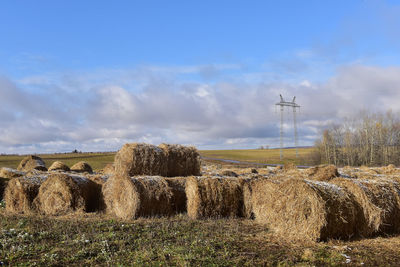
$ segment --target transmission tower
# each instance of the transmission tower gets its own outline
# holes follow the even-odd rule
[[[281,94],[280,95],[280,102],[276,103],[277,106],[280,106],[280,160],[284,159],[283,158],[283,122],[284,116],[283,118],[284,111],[284,107],[286,106],[293,109],[293,115],[294,131],[295,143],[296,153],[296,157],[298,157],[298,143],[297,122],[297,118],[296,109],[301,107],[299,105],[295,103],[296,98],[294,95],[292,102],[288,102],[284,100]]]

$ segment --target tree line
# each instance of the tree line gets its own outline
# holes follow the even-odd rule
[[[329,128],[324,130],[321,137],[316,143],[316,155],[318,163],[334,164],[338,166],[359,166],[363,165],[370,166],[382,166],[390,164],[400,165],[400,123],[399,116],[390,111],[386,113],[372,113],[362,112],[360,115],[350,119],[346,119],[343,123],[331,125]]]

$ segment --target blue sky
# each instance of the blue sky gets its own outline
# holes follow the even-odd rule
[[[39,1],[1,1],[0,6],[0,150],[6,153],[52,152],[76,149],[92,151],[118,149],[122,143],[135,141],[156,143],[165,142],[193,144],[201,148],[235,148],[256,147],[261,145],[278,146],[277,139],[278,116],[274,111],[274,103],[278,101],[280,92],[289,98],[296,94],[303,111],[299,118],[300,145],[311,145],[323,127],[367,108],[374,111],[399,110],[395,101],[400,95],[400,1],[373,1],[369,0],[335,1],[98,1]],[[285,143],[292,146],[290,118],[285,123],[287,136]],[[358,98],[357,105],[352,104],[353,98]]]

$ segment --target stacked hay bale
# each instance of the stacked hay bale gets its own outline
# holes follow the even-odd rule
[[[50,167],[49,167],[48,171],[70,171],[70,168],[64,163],[60,161],[55,161],[55,163],[54,161]]]
[[[314,167],[313,167],[306,170],[305,173],[308,177],[309,180],[323,181],[328,182],[336,177],[337,177],[341,176],[339,175],[337,167],[333,165],[322,165]]]
[[[34,204],[41,213],[49,215],[61,215],[79,211],[92,212],[99,209],[99,205],[100,193],[96,183],[83,176],[71,175],[60,173],[55,173],[50,175],[42,184],[39,189],[37,196],[34,201]]]
[[[356,234],[356,226],[359,209],[349,193],[341,187],[323,182],[298,179],[290,179],[279,183],[269,182],[265,181],[253,187],[252,201],[255,220],[261,223],[265,223],[278,233],[294,239],[325,240],[332,238],[348,239]]]
[[[115,167],[115,172],[118,176],[123,177],[129,177],[137,175],[154,175],[167,176],[167,160],[164,151],[160,148],[149,144],[135,143],[125,144],[116,154],[114,163]]]
[[[214,177],[189,177],[186,183],[187,209],[188,214],[192,219],[208,218],[233,217],[243,217],[243,203],[242,182],[240,179],[227,177],[226,178]]]
[[[47,169],[44,162],[40,157],[33,155],[28,155],[30,156],[26,156],[20,163],[17,169],[18,170],[27,172],[32,170],[47,171]]]
[[[165,178],[157,176],[133,177],[123,177],[113,176],[103,185],[103,194],[107,213],[113,214],[122,219],[134,219],[139,217],[168,216],[174,215],[183,210],[185,205],[185,199],[181,197],[183,196],[183,186],[179,186],[179,182],[171,180],[167,181]]]
[[[355,200],[362,209],[363,220],[358,225],[360,235],[366,237],[384,233],[400,233],[400,209],[399,196],[400,188],[398,183],[394,181],[381,179],[377,180],[373,180],[337,178],[331,181],[335,184],[344,187],[353,195]]]
[[[39,191],[40,186],[47,178],[47,176],[32,176],[30,177],[24,176],[22,177],[14,178],[9,181],[5,189],[4,194],[4,198],[6,205],[6,211],[10,212],[23,213],[31,213],[37,210],[36,209],[33,202],[37,195]]]
[[[195,147],[179,145],[175,144],[162,144],[158,146],[163,150],[166,157],[167,163],[167,167],[166,165],[167,171],[166,176],[170,177],[187,176],[193,175],[196,176],[200,176],[200,155]]]
[[[91,167],[87,162],[81,161],[72,166],[70,170],[74,172],[81,173],[93,173],[93,171]]]

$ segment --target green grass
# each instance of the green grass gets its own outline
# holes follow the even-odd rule
[[[264,149],[232,150],[203,150],[199,153],[204,157],[214,158],[221,159],[226,159],[250,162],[255,163],[282,164],[290,162],[294,163],[297,165],[307,164],[307,159],[309,155],[313,152],[313,148],[299,148],[299,158],[296,158],[296,149],[283,149],[284,156],[284,160],[280,160],[280,149]]]

